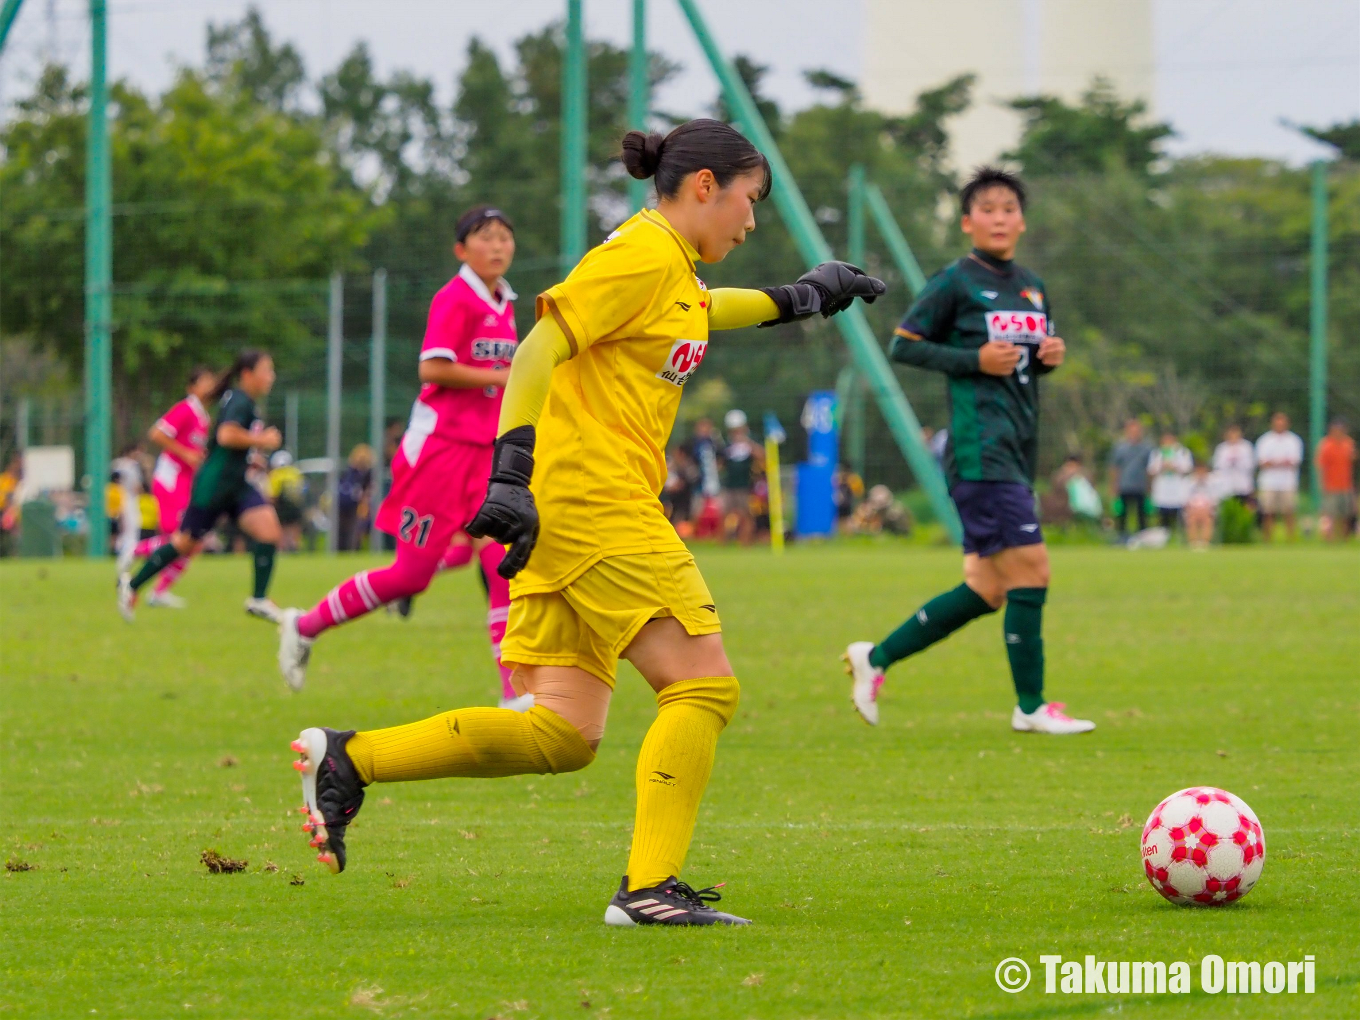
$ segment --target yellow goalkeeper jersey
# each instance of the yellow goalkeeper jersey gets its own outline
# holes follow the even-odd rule
[[[605,556],[685,548],[658,501],[666,476],[665,452],[684,386],[703,361],[709,338],[708,293],[694,271],[697,252],[656,211],[644,210],[624,223],[599,246],[590,251],[563,282],[538,296],[536,316],[552,315],[568,339],[573,356],[554,370],[548,397],[537,426],[536,463],[531,486],[541,519],[540,537],[527,566],[512,582],[512,596],[560,590]]]

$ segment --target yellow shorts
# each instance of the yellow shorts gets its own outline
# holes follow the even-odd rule
[[[618,658],[650,619],[674,616],[691,636],[721,632],[721,625],[713,599],[692,556],[686,550],[607,556],[561,590],[520,596],[512,601],[501,650],[502,660],[507,665],[558,665],[579,667],[610,684],[614,685]]]

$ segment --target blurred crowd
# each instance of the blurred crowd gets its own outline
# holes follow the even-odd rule
[[[1256,531],[1268,542],[1280,528],[1291,540],[1297,533],[1301,471],[1305,465],[1305,444],[1282,411],[1272,415],[1269,429],[1251,442],[1238,424],[1230,424],[1209,456],[1196,457],[1173,431],[1165,429],[1154,443],[1138,419],[1128,419],[1111,452],[1108,464],[1109,511],[1080,458],[1070,456],[1055,473],[1043,506],[1046,522],[1102,522],[1111,526],[1118,540],[1134,547],[1162,545],[1182,537],[1193,548],[1204,549],[1214,541],[1247,541]],[[1318,533],[1328,541],[1342,541],[1357,533],[1356,447],[1345,421],[1334,420],[1313,454],[1313,467],[1320,482],[1321,498],[1316,519]]]

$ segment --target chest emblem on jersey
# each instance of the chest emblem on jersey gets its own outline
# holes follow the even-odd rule
[[[501,339],[483,339],[474,340],[472,346],[472,355],[474,359],[483,360],[511,360],[517,347],[517,341]]]
[[[706,308],[708,297],[706,284],[696,274],[694,278],[702,297],[698,305],[702,308]],[[687,311],[689,310],[688,306],[681,303],[683,308]]]
[[[997,311],[986,314],[988,340],[1038,344],[1048,335],[1048,323],[1046,315],[1040,312],[1018,311]]]
[[[998,296],[998,292],[993,290],[981,290],[981,296],[988,301],[996,299]]]
[[[708,341],[678,339],[674,343],[665,362],[655,377],[678,387],[683,386],[699,367],[706,353]]]
[[[1042,291],[1033,287],[1028,287],[1020,292],[1021,296],[1029,300],[1034,307],[1038,309],[1043,309],[1044,295]]]
[[[484,327],[492,327],[498,324],[497,315],[489,313],[484,316],[483,323]]]

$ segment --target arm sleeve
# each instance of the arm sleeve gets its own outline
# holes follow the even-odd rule
[[[761,291],[735,288],[721,288],[709,292],[709,326],[711,330],[727,330],[756,325],[779,317],[779,309],[773,299]]]
[[[955,376],[973,375],[979,370],[978,351],[946,346],[954,316],[955,304],[948,277],[942,272],[929,281],[896,330],[889,354],[894,361]]]
[[[445,291],[440,291],[432,300],[427,320],[427,325],[419,360],[442,358],[458,362],[457,349],[465,334],[463,326],[463,306]]]
[[[516,351],[506,385],[499,421],[498,435],[523,425],[536,425],[548,395],[553,369],[574,355],[567,336],[552,316],[540,318]]]
[[[536,303],[536,320],[552,319],[566,339],[572,358],[597,343],[638,334],[649,317],[655,314],[656,297],[666,284],[669,260],[662,249],[621,239],[593,248],[563,282],[540,294]]]
[[[1051,303],[1048,298],[1048,293],[1041,280],[1035,282],[1044,295],[1044,308],[1047,324],[1047,336],[1053,336],[1058,335],[1053,316]],[[1033,361],[1036,375],[1045,375],[1054,371],[1058,366],[1050,366],[1037,359],[1037,350]]]

